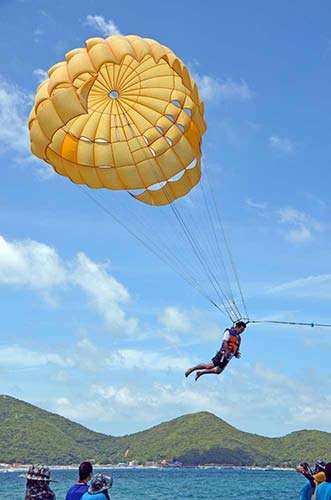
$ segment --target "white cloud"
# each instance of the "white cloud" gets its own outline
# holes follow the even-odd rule
[[[0,284],[7,285],[14,285],[31,288],[43,294],[48,300],[52,300],[54,291],[71,286],[77,286],[86,294],[92,307],[103,316],[108,327],[114,330],[120,330],[124,334],[133,334],[137,328],[137,320],[133,318],[127,318],[122,306],[130,301],[130,296],[128,290],[112,276],[108,273],[105,265],[95,263],[82,253],[78,254],[74,260],[66,262],[59,257],[56,250],[44,244],[31,240],[15,241],[11,242],[7,241],[0,235]]]
[[[63,285],[67,279],[65,270],[63,264],[54,249],[44,244],[29,240],[8,242],[0,234],[0,284],[10,284],[28,286],[32,288],[41,290],[50,289]]]
[[[276,135],[272,135],[269,139],[269,143],[271,147],[285,153],[293,153],[295,149],[295,143],[289,139],[284,137],[281,137]]]
[[[270,288],[266,293],[273,294],[283,294],[299,297],[312,297],[319,298],[330,299],[331,295],[331,274],[323,274],[325,275],[310,276],[301,279],[295,280],[278,285]]]
[[[137,328],[137,321],[134,319],[127,319],[125,314],[120,305],[129,302],[130,298],[128,290],[112,276],[108,274],[105,265],[95,263],[82,253],[79,253],[72,267],[72,280],[83,289],[88,296],[92,304],[104,317],[109,327],[113,329],[122,330],[123,333],[133,334]]]
[[[33,96],[20,89],[15,85],[11,84],[0,75],[0,149],[5,151],[9,149],[14,151],[18,155],[25,158],[29,155],[30,146],[27,122],[28,114],[31,108],[33,101]]]
[[[33,30],[33,40],[37,45],[40,42],[43,35],[43,31],[38,27]]]
[[[255,95],[244,80],[237,82],[230,77],[221,79],[208,75],[202,75],[199,71],[199,62],[194,61],[188,65],[190,72],[198,87],[200,95],[204,100],[209,101],[221,100],[224,101],[248,101]]]
[[[107,21],[103,16],[97,15],[88,15],[85,20],[85,24],[98,31],[104,36],[107,37],[114,35],[122,35],[118,28],[114,21],[110,19]]]
[[[36,76],[38,83],[42,83],[44,80],[48,79],[48,75],[47,71],[46,71],[42,69],[38,68],[33,71],[33,74]]]
[[[0,364],[4,367],[26,368],[31,367],[39,367],[53,364],[62,367],[72,366],[72,361],[68,358],[55,353],[50,353],[43,351],[35,351],[24,348],[17,345],[14,346],[0,347]]]
[[[246,201],[246,205],[252,208],[254,208],[263,211],[267,208],[267,203],[263,202],[256,202],[250,199],[247,199]]]
[[[50,410],[77,422],[81,422],[84,421],[85,425],[90,425],[93,430],[95,429],[95,422],[104,422],[109,423],[116,418],[116,408],[110,405],[106,405],[101,401],[94,398],[88,401],[86,397],[82,401],[78,400],[72,401],[68,398],[64,397],[59,397],[50,403]]]
[[[158,371],[162,371],[171,369],[174,370],[184,372],[186,368],[190,365],[190,359],[184,356],[182,357],[170,355],[166,355],[161,352],[155,352],[132,349],[119,349],[106,358],[110,366],[123,369],[137,368],[145,370]]]
[[[166,329],[177,332],[184,332],[189,330],[191,326],[190,320],[187,314],[183,311],[181,311],[177,308],[173,306],[168,306],[170,307],[165,308],[159,316],[160,321]]]
[[[315,232],[320,232],[325,228],[321,223],[311,216],[302,211],[290,207],[278,209],[276,213],[280,223],[294,226],[287,231],[285,235],[288,240],[292,242],[299,243],[304,242],[313,238]]]
[[[144,389],[134,385],[129,386],[125,385],[120,386],[95,384],[90,387],[85,399],[85,404],[77,405],[77,401],[72,402],[64,398],[57,399],[55,403],[56,411],[67,417],[82,421],[82,414],[85,422],[95,423],[96,419],[102,422],[114,422],[128,421],[145,426],[153,425],[188,412],[204,410],[211,411],[211,406],[215,409],[215,402],[216,392],[200,394],[196,386],[190,389],[170,384],[153,383]],[[90,404],[89,400],[89,394],[94,399]],[[216,409],[221,410],[221,402]]]
[[[220,79],[207,75],[201,75],[193,71],[192,76],[196,82],[201,96],[204,100],[209,101],[221,100],[226,101],[248,101],[254,96],[247,83],[243,80],[236,82],[230,78],[224,79]]]
[[[331,398],[328,393],[327,383],[316,373],[311,377],[306,377],[304,384],[298,384],[296,374],[285,375],[271,369],[262,363],[237,365],[234,361],[221,376],[210,375],[200,378],[197,383],[192,378],[163,383],[154,379],[151,383],[146,383],[142,376],[129,378],[128,382],[95,383],[85,386],[84,400],[80,403],[78,398],[73,396],[72,401],[65,397],[58,398],[51,405],[52,409],[67,417],[78,421],[95,429],[98,422],[113,425],[102,429],[111,434],[114,426],[122,429],[121,433],[133,432],[137,429],[145,429],[149,427],[184,414],[201,411],[209,411],[235,426],[248,431],[263,434],[282,434],[305,427],[330,429],[331,409]]]
[[[302,226],[298,228],[290,230],[286,235],[286,239],[287,239],[292,242],[299,243],[304,242],[311,239],[312,235],[311,231],[306,227]]]
[[[316,235],[316,234],[325,230],[325,226],[315,218],[303,211],[292,207],[288,207],[276,209],[268,207],[267,203],[262,203],[253,201],[250,199],[246,199],[246,205],[257,210],[259,214],[271,219],[269,220],[276,218],[277,223],[283,227],[282,234],[287,240],[293,243],[303,243],[313,239]]]

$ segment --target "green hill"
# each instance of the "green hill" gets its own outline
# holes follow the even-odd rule
[[[81,456],[93,458],[97,454],[102,455],[108,447],[106,443],[111,443],[112,438],[89,430],[84,427],[58,415],[42,410],[37,407],[3,394],[0,398],[0,462],[12,463],[16,462],[23,463],[41,462],[48,463],[58,463],[65,464],[79,461]]]
[[[171,461],[175,457],[186,465],[195,465],[209,463],[239,465],[281,465],[285,463],[294,465],[304,460],[311,463],[318,458],[331,459],[331,434],[319,431],[300,431],[278,438],[269,438],[240,431],[209,412],[201,412],[183,416],[141,432],[121,437],[114,437],[94,432],[61,416],[40,409],[32,405],[8,396],[0,396],[0,462],[12,463],[16,462],[23,463],[43,462],[50,464],[60,464],[77,463],[84,459],[88,459],[101,463],[116,463],[122,461],[137,460],[142,463],[148,460],[160,461],[164,459]]]

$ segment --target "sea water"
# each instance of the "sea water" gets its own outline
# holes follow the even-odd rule
[[[138,468],[101,469],[96,471],[113,475],[113,487],[109,492],[112,500],[170,500],[183,499],[202,500],[206,498],[214,498],[228,500],[297,500],[304,480],[300,475],[293,471],[253,470],[211,468],[201,469],[182,468],[178,469]],[[0,472],[0,500],[25,500],[25,479],[19,477],[20,472]],[[77,470],[52,470],[52,478],[58,481],[51,484],[57,500],[64,500],[66,492],[71,485],[77,481]]]

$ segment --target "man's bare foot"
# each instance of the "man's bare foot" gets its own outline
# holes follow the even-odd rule
[[[202,374],[203,373],[199,371],[196,373],[195,380],[196,382]]]
[[[185,375],[186,379],[194,370],[191,368],[190,368],[186,370]]]

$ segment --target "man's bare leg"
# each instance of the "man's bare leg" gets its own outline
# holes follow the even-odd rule
[[[198,371],[195,377],[195,381],[197,381],[200,377],[201,376],[207,374],[219,374],[223,371],[220,367],[216,366],[216,367],[210,369],[206,369],[202,371]]]
[[[185,377],[188,377],[193,371],[200,370],[208,370],[214,368],[215,368],[215,366],[211,360],[209,363],[202,363],[195,366],[187,369],[185,373]]]

